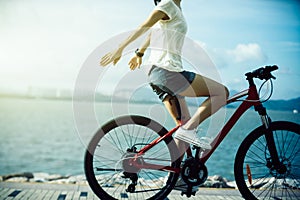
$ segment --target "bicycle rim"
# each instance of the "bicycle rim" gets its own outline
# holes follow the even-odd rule
[[[157,170],[143,169],[139,170],[131,169],[128,170],[128,165],[126,165],[126,159],[134,155],[126,150],[136,146],[136,151],[148,144],[155,139],[167,133],[167,130],[156,122],[147,118],[138,116],[126,116],[111,121],[105,125],[95,134],[88,147],[85,158],[85,171],[87,179],[94,193],[101,199],[164,199],[171,191],[173,186],[178,178],[178,174]],[[154,164],[179,168],[180,162],[175,158],[178,158],[178,150],[172,138],[168,138],[155,146],[143,155],[141,161],[149,162]],[[130,191],[130,185],[134,183],[130,178],[124,176],[124,171],[129,171],[138,176],[134,192]]]
[[[280,161],[284,165],[285,169],[281,171],[276,170],[272,165],[270,159],[271,157],[266,143],[263,126],[256,129],[247,136],[241,145],[237,153],[235,161],[235,177],[238,188],[245,199],[299,199],[300,193],[300,125],[289,122],[273,122],[271,125],[272,131]]]

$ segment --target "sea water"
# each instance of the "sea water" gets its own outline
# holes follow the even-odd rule
[[[93,112],[92,116],[87,115],[76,107],[71,100],[57,100],[14,98],[4,98],[0,99],[0,175],[22,172],[42,172],[59,174],[64,175],[75,175],[84,174],[83,165],[86,146],[98,127],[102,125],[112,118],[128,114],[133,114],[146,116],[156,120],[168,129],[173,127],[174,123],[165,110],[161,103],[151,104],[139,104],[127,102],[78,102],[83,106],[80,108],[88,107],[92,104]],[[233,167],[235,155],[239,145],[249,132],[260,125],[260,120],[255,111],[250,109],[241,118],[208,161],[207,164],[209,175],[213,175],[218,174],[230,180],[234,180],[234,174]],[[199,128],[199,134],[207,135],[208,131],[210,135],[216,134],[220,128],[219,128],[232,114],[235,109],[225,108],[216,114],[217,118],[210,120],[206,120]],[[300,124],[300,115],[296,113],[284,111],[268,111],[269,114],[273,121],[278,120],[292,121]],[[190,107],[191,113],[195,111],[196,107]],[[96,124],[91,122],[96,120]]]

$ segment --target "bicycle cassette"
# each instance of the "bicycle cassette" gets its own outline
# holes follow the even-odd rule
[[[185,183],[186,183],[189,185],[195,186],[203,184],[207,179],[208,175],[208,172],[206,166],[199,161],[199,160],[192,157],[185,159],[181,172],[181,176]]]

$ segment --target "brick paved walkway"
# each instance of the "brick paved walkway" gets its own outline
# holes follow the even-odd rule
[[[0,182],[0,200],[20,199],[21,200],[25,199],[34,200],[94,200],[98,199],[90,189],[88,186],[84,185],[53,184],[37,183],[18,183]],[[238,190],[230,189],[216,189],[200,188],[195,197],[188,198],[191,200],[229,200],[243,200]],[[182,197],[178,191],[174,191],[168,196],[168,200],[179,200],[188,199],[186,196]]]

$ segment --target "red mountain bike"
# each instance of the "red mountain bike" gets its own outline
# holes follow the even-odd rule
[[[262,125],[253,130],[242,142],[236,154],[234,169],[236,183],[240,192],[245,199],[299,199],[300,195],[299,185],[300,173],[300,125],[290,122],[280,121],[272,122],[260,100],[259,95],[254,82],[254,78],[272,82],[275,77],[270,73],[279,68],[276,66],[267,66],[245,74],[249,83],[249,89],[241,92],[228,99],[227,104],[238,101],[242,102],[211,144],[212,149],[208,150],[193,146],[186,151],[186,155],[182,162],[179,158],[179,152],[171,135],[180,127],[178,126],[169,131],[157,122],[151,119],[140,116],[125,116],[114,119],[102,126],[93,137],[88,146],[85,156],[85,174],[91,188],[100,199],[164,199],[173,190],[179,176],[188,184],[186,192],[182,192],[189,197],[196,194],[191,190],[193,186],[205,183],[208,173],[205,164],[209,158],[245,111],[254,106],[262,121]]]

